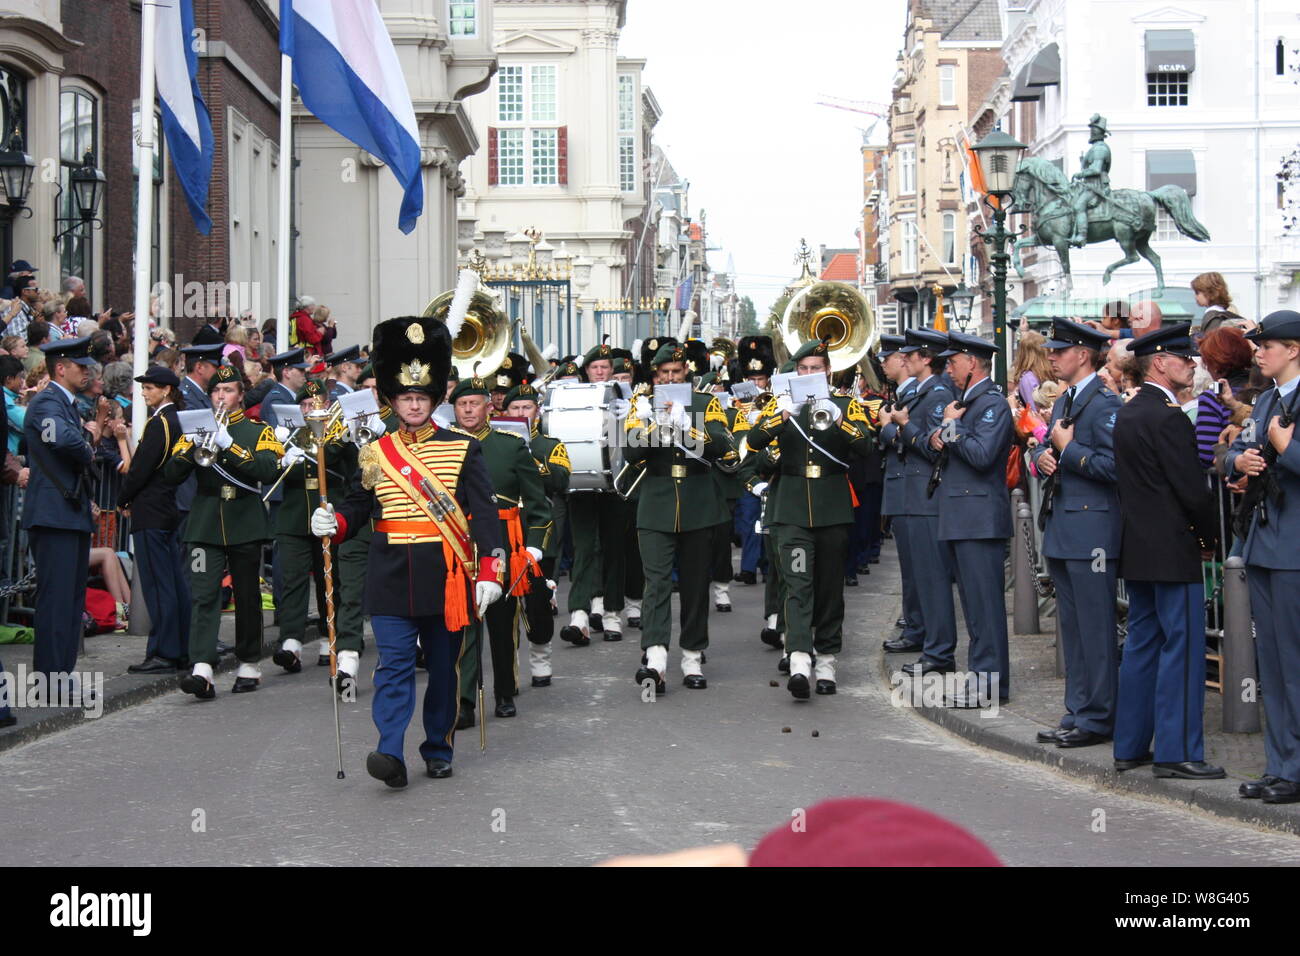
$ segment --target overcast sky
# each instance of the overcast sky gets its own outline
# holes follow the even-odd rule
[[[734,256],[740,294],[752,296],[761,318],[782,287],[797,274],[793,261],[801,236],[812,246],[856,248],[862,201],[861,132],[875,117],[816,105],[824,97],[887,102],[904,25],[905,0],[630,0],[619,54],[647,59],[645,78],[664,112],[654,136],[679,174],[689,180],[691,214],[707,213],[710,244],[723,250],[709,253],[712,268],[725,269],[727,252]],[[883,141],[888,123],[883,118],[874,130],[873,141]]]

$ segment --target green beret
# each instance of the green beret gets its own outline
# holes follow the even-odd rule
[[[702,391],[711,389],[718,384],[718,376],[717,372],[710,372],[700,377],[698,388]]]
[[[367,364],[362,369],[359,376],[358,381],[363,381],[366,379],[375,377],[373,365]]]
[[[503,402],[503,406],[508,407],[513,401],[531,401],[540,405],[540,395],[536,389],[529,383],[524,383],[512,389],[507,393]]]
[[[239,370],[229,365],[222,365],[217,368],[216,373],[211,378],[208,385],[208,392],[210,395],[216,385],[228,383],[236,383],[243,387],[244,381],[242,376]]]
[[[655,368],[663,364],[671,362],[685,362],[685,350],[680,344],[674,343],[670,343],[661,347],[655,354],[650,364]]]
[[[587,352],[584,357],[584,365],[596,360],[613,360],[612,348],[607,344],[603,342],[601,344],[594,347]]]
[[[624,357],[618,357],[613,360],[612,367],[613,373],[617,374],[622,373],[634,373],[634,368],[632,362]]]
[[[469,395],[481,395],[485,397],[490,397],[490,390],[487,381],[476,376],[461,380],[453,390],[449,401],[454,403],[461,397]]]
[[[300,403],[306,400],[327,395],[326,389],[322,383],[316,380],[310,380],[299,391],[295,397],[295,401]]]
[[[793,362],[797,362],[807,357],[813,356],[817,356],[829,359],[828,356],[828,349],[825,341],[816,339],[812,339],[804,343],[793,356]]]
[[[783,364],[780,369],[780,374],[787,374],[795,371],[795,362],[792,360]]]
[[[575,362],[570,361],[561,365],[556,373],[556,379],[561,379],[569,377],[576,377],[580,375],[579,369]]]

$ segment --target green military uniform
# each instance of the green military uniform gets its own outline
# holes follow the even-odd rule
[[[215,667],[218,662],[217,644],[221,617],[222,578],[229,567],[236,606],[236,655],[241,663],[253,664],[260,658],[262,638],[262,608],[259,571],[263,544],[271,539],[271,530],[257,485],[274,481],[283,449],[269,425],[246,417],[240,409],[231,412],[226,426],[233,444],[218,452],[211,468],[195,465],[193,441],[183,436],[176,442],[163,472],[168,481],[178,484],[194,473],[198,485],[184,536],[191,573],[193,606],[191,616],[189,660]],[[242,380],[235,369],[223,365],[211,379],[209,390],[221,383]]]
[[[497,716],[514,716],[513,698],[518,694],[516,642],[518,632],[519,598],[530,585],[530,579],[541,575],[541,569],[525,549],[533,547],[544,555],[554,526],[541,472],[526,442],[517,434],[485,425],[478,433],[462,432],[478,440],[486,462],[501,523],[501,532],[506,551],[504,566],[508,568],[502,599],[490,605],[485,616],[494,671],[494,692],[497,702]],[[479,676],[480,628],[468,627],[460,667],[461,712],[464,726],[471,724]],[[450,396],[453,403],[464,395],[489,395],[488,382],[478,377],[462,380]]]
[[[647,664],[637,673],[637,683],[653,678],[658,689],[663,688],[663,669],[671,634],[672,570],[676,560],[681,604],[680,633],[684,670],[708,645],[708,603],[712,529],[726,519],[725,503],[711,463],[739,464],[735,440],[717,399],[709,393],[693,392],[689,444],[692,455],[679,443],[659,445],[651,421],[638,412],[641,396],[626,419],[627,461],[646,473],[640,484],[637,517],[638,538],[645,577],[641,647],[647,651]],[[665,345],[654,357],[653,366],[684,361],[684,351],[680,345]],[[707,685],[697,669],[686,673],[688,687],[701,688]]]
[[[775,442],[779,450],[780,477],[768,490],[768,510],[776,545],[784,590],[787,654],[817,652],[820,673],[833,673],[833,658],[842,648],[843,600],[843,571],[848,543],[848,531],[854,520],[852,494],[847,465],[848,457],[868,454],[874,441],[865,410],[856,399],[845,396],[831,396],[841,415],[827,430],[812,429],[810,402],[786,422],[774,404],[765,410],[764,419],[748,434],[749,447],[760,450]],[[826,356],[826,344],[813,340],[798,351],[794,361],[813,355]],[[791,692],[801,699],[807,698],[807,674],[800,685],[792,660]],[[834,677],[827,677],[828,686],[818,688],[821,693],[834,693]]]
[[[624,570],[623,579],[624,604],[628,626],[640,629],[641,624],[641,609],[644,586],[644,574],[640,557],[636,527],[637,503],[639,499],[639,486],[623,501],[622,514]],[[630,359],[616,356],[612,364],[615,376],[622,373],[633,374],[636,368]]]
[[[336,651],[363,651],[364,620],[362,602],[368,556],[373,534],[373,520],[366,522],[338,548],[338,602]],[[345,477],[344,486],[350,486],[357,468],[358,446],[350,443],[343,445],[343,456],[339,466]],[[387,434],[399,429],[400,421],[389,405],[382,405],[379,413]]]
[[[324,561],[320,540],[310,532],[310,517],[321,503],[319,474],[315,455],[307,455],[291,465],[282,482],[283,498],[277,512],[274,529],[278,560],[282,563],[283,587],[280,602],[280,647],[274,658],[276,663],[292,673],[301,670],[300,655],[305,638],[308,609],[313,592],[324,583]],[[326,481],[328,502],[337,508],[346,496],[350,475],[344,469],[347,453],[340,434],[342,427],[337,425],[327,437],[325,448]],[[309,381],[294,397],[298,403],[326,396],[326,388],[321,382]],[[323,655],[328,663],[328,623],[322,615],[320,626]],[[359,649],[355,646],[344,648],[339,627],[336,619],[336,650]],[[332,554],[336,559],[338,551],[336,546]]]
[[[731,548],[735,509],[741,494],[745,489],[739,471],[729,472],[714,469],[714,476],[724,500],[726,516],[724,521],[715,526],[712,539],[714,598],[715,608],[721,612],[729,612],[731,608],[729,588],[733,575]],[[751,427],[749,422],[736,405],[723,410],[728,429],[734,436],[738,447]],[[699,384],[701,390],[711,392],[719,374],[710,372],[702,377]]]
[[[776,648],[783,647],[784,615],[780,568],[774,537],[770,532],[769,509],[767,503],[773,485],[779,476],[779,446],[774,441],[760,451],[751,451],[745,457],[738,475],[745,490],[759,498],[762,503],[759,519],[767,568],[764,586],[764,625],[760,637],[764,644]]]

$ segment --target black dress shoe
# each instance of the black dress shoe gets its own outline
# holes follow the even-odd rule
[[[504,697],[497,700],[494,713],[497,718],[511,718],[517,716],[517,709],[510,697]]]
[[[871,573],[869,564],[861,564],[856,570],[859,575],[868,575]]]
[[[231,692],[236,694],[253,692],[257,690],[261,679],[249,677],[236,677],[236,679]]]
[[[901,670],[905,673],[912,675],[923,675],[931,673],[948,673],[955,672],[955,663],[941,664],[922,659],[902,666]]]
[[[1116,758],[1114,761],[1114,769],[1118,772],[1123,772],[1145,766],[1153,763],[1153,755],[1148,753],[1141,757],[1130,759],[1122,759]]]
[[[788,654],[784,654],[778,664],[778,672],[784,674],[789,674],[790,670],[790,662]]]
[[[743,584],[752,585],[756,585],[756,573],[752,571],[746,571],[742,570],[733,577],[733,581]]]
[[[715,603],[715,610],[720,613],[730,613],[732,610],[732,605],[729,603],[724,604],[720,603]]]
[[[1069,732],[1072,728],[1059,727],[1048,730],[1042,730],[1036,733],[1036,738],[1037,742],[1044,743],[1056,743],[1062,735]]]
[[[535,688],[540,687],[547,687],[551,686],[552,680],[551,676],[533,676],[531,680],[531,686]]]
[[[128,673],[143,674],[173,673],[176,669],[176,662],[162,657],[150,656],[140,663],[128,666]]]
[[[1077,727],[1060,734],[1055,745],[1060,748],[1074,748],[1091,746],[1111,741],[1112,736],[1088,731],[1082,728]]]
[[[641,620],[640,616],[628,616],[627,623],[630,628],[641,629]]]
[[[781,632],[775,629],[764,627],[760,633],[760,639],[763,644],[773,648],[781,648]]]
[[[426,760],[426,772],[427,776],[437,779],[447,778],[453,775],[453,768],[449,761],[438,758]]]
[[[905,618],[900,616],[901,617],[896,620],[895,625],[899,629],[906,628],[907,624]]]
[[[792,695],[797,700],[810,700],[810,687],[808,678],[801,674],[795,674],[789,677],[787,684],[787,688]]]
[[[1173,777],[1187,779],[1220,779],[1226,776],[1224,769],[1207,763],[1203,761],[1186,761],[1170,763],[1153,763],[1153,775],[1158,778],[1168,778]]]
[[[328,678],[332,685],[341,698],[351,697],[354,701],[356,697],[357,685],[356,678],[341,670],[334,677]]]
[[[406,768],[403,762],[397,758],[374,750],[367,756],[366,767],[368,774],[374,778],[381,781],[391,788],[398,789],[403,788],[408,784]]]
[[[475,725],[475,713],[473,708],[461,707],[454,729],[463,730],[471,728]]]
[[[846,575],[844,579],[844,587],[853,587],[860,586],[856,575]]]
[[[582,633],[581,629],[573,625],[566,625],[560,629],[560,638],[579,647],[590,645],[590,638]]]
[[[819,695],[834,695],[837,691],[836,682],[832,680],[824,679],[817,679],[815,686],[815,693]]]
[[[1300,802],[1300,784],[1285,780],[1281,780],[1265,788],[1262,793],[1263,802],[1269,804],[1282,804]]]
[[[654,682],[656,696],[666,694],[666,682],[663,676],[657,671],[644,665],[637,670],[634,680],[638,685],[643,686],[647,680],[653,680]]]
[[[0,728],[5,728],[16,725],[18,721],[16,716],[11,714],[0,717]]]
[[[272,657],[272,662],[281,667],[288,673],[299,673],[302,669],[300,656],[290,651],[281,648],[276,650]]]
[[[688,675],[683,678],[683,684],[690,689],[703,689],[707,688],[707,680],[702,674],[700,675]]]
[[[891,653],[914,652],[919,652],[923,650],[923,643],[900,638],[888,640],[882,642],[882,646],[886,651]]]
[[[328,667],[330,663],[330,656],[328,653],[318,654],[317,666]]]
[[[589,617],[588,627],[590,632],[603,632],[603,618],[601,614],[591,613]]]
[[[179,684],[181,690],[186,693],[191,694],[200,700],[210,700],[215,698],[215,686],[199,675],[190,674],[181,678]]]
[[[1266,774],[1258,780],[1243,782],[1239,787],[1239,796],[1248,799],[1256,799],[1261,798],[1265,789],[1283,781],[1278,777]]]
[[[622,641],[623,637],[620,631],[608,630],[603,631],[603,640],[606,642],[617,642]]]

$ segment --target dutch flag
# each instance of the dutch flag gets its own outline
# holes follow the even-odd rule
[[[194,35],[194,20],[192,0],[173,0],[157,4],[157,36],[155,48],[155,73],[162,118],[162,126],[175,171],[199,232],[206,235],[211,230],[211,220],[206,210],[213,160],[213,138],[210,118],[197,81],[198,56],[191,39]]]
[[[410,95],[392,42],[374,0],[281,0],[281,52],[293,60],[293,78],[304,104],[321,121],[389,166],[404,190],[398,224],[403,233],[411,233],[423,208],[420,140]]]

